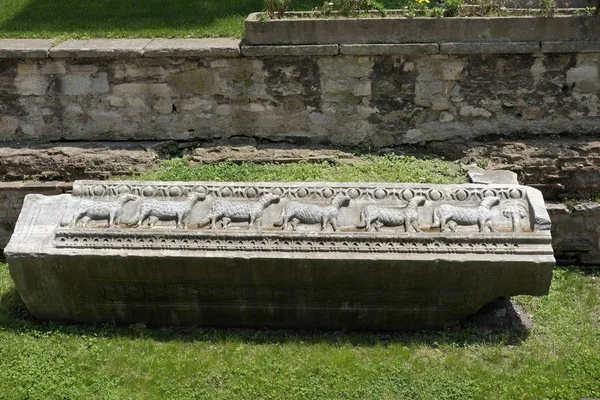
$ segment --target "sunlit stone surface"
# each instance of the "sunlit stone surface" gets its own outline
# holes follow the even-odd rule
[[[449,185],[356,183],[103,182],[78,181],[71,194],[54,196],[28,195],[13,236],[5,251],[16,287],[32,314],[41,319],[89,323],[102,322],[288,328],[360,329],[404,329],[441,327],[457,322],[493,299],[521,294],[547,295],[554,263],[551,245],[550,222],[539,190],[517,185]]]

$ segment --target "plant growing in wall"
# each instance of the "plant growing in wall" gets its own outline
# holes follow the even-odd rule
[[[271,20],[275,18],[280,19],[284,17],[286,11],[290,5],[291,0],[264,0],[264,8],[266,13]]]

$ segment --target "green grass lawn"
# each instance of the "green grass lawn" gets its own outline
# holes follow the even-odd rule
[[[59,39],[100,37],[115,38],[162,37],[242,37],[244,30],[244,20],[249,13],[263,10],[263,0],[130,0],[126,1],[110,0],[0,0],[0,38],[55,38]],[[324,2],[316,0],[295,0],[293,9],[306,10]],[[402,2],[398,0],[387,0],[382,3],[391,8]]]
[[[240,165],[229,162],[194,166],[185,158],[177,158],[163,162],[156,170],[134,178],[139,180],[180,181],[236,181],[240,182],[269,181],[315,182],[320,181],[345,182],[407,182],[445,184],[458,183],[466,183],[465,173],[459,169],[457,165],[439,158],[427,157],[401,156],[389,154],[382,156],[361,156],[350,161],[344,160],[334,163],[311,163],[307,162],[284,164],[264,164],[244,163]]]
[[[550,296],[538,298],[521,296],[513,299],[532,315],[534,326],[528,329],[515,322],[494,330],[474,320],[446,330],[408,333],[316,332],[188,328],[163,328],[62,325],[38,322],[28,315],[20,301],[4,264],[0,264],[0,399],[320,399],[578,399],[584,397],[600,397],[600,283],[598,273],[572,269],[556,269]]]

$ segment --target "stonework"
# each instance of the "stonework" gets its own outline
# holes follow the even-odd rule
[[[52,58],[0,58],[0,76],[3,84],[0,96],[0,141],[109,140],[205,140],[238,136],[305,143],[330,143],[346,145],[368,144],[376,148],[397,145],[489,136],[574,134],[595,136],[598,132],[599,53],[447,54],[422,53],[367,49],[343,54],[313,54],[307,50],[296,54],[291,50],[258,56],[240,56],[238,47],[192,49],[166,42],[161,52],[157,43],[115,47],[110,54],[105,51],[107,47],[85,41],[73,59],[62,55],[77,50],[77,42],[62,45],[49,52]]]
[[[560,203],[552,203],[547,206],[552,219],[552,228],[553,246],[555,250],[555,255],[558,263],[565,265],[581,264],[586,265],[600,265],[600,203],[582,203],[574,205],[568,205]]]
[[[445,326],[463,318],[495,298],[519,294],[542,295],[548,292],[553,266],[549,218],[538,190],[518,185],[413,185],[403,184],[152,182],[116,181],[81,181],[74,183],[73,194],[56,196],[28,195],[13,236],[6,250],[11,275],[30,312],[38,318],[82,322],[143,322],[153,324],[187,324],[264,327],[401,329]],[[444,206],[453,206],[452,231],[442,232],[431,222]],[[471,216],[485,208],[485,216]],[[90,221],[78,224],[82,215]],[[525,216],[512,213],[525,209]]]

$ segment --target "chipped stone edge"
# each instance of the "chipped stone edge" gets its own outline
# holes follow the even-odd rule
[[[401,44],[339,44],[311,45],[249,45],[233,38],[230,43],[216,43],[213,38],[201,39],[136,39],[138,44],[131,44],[131,39],[123,39],[124,46],[90,46],[87,40],[70,40],[54,46],[52,40],[38,39],[0,39],[0,59],[84,58],[155,58],[162,57],[207,58],[211,57],[218,58],[237,57],[316,56],[361,55],[365,56],[419,54],[514,54],[549,53],[587,53],[600,52],[600,41],[582,41],[478,42],[405,43]],[[118,41],[121,39],[106,39],[106,43]],[[102,39],[95,39],[95,43],[101,43]]]
[[[534,230],[545,230],[550,231],[551,227],[551,219],[545,204],[542,193],[540,190],[527,186],[526,185],[527,196],[529,200],[530,207],[530,211],[534,217]]]

